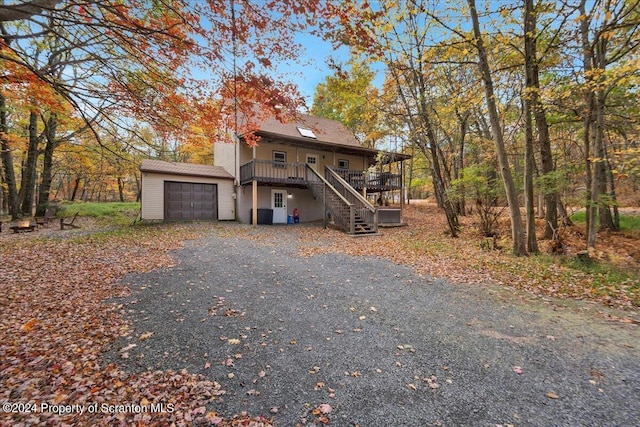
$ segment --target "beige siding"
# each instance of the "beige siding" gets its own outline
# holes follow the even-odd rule
[[[273,160],[273,151],[286,152],[286,162],[294,163],[298,161],[296,157],[296,149],[297,148],[281,144],[261,143],[257,148],[256,158],[260,160]]]
[[[239,147],[239,164],[242,165],[247,163],[252,160],[252,148],[247,145],[246,143],[242,142]]]
[[[286,152],[286,161],[290,163],[305,163],[308,154],[314,154],[318,156],[318,170],[323,171],[325,166],[338,166],[338,160],[343,159],[349,161],[349,169],[356,170],[366,170],[364,156],[349,155],[338,153],[331,151],[325,151],[302,147],[295,147],[282,144],[266,143],[260,143],[256,151],[256,158],[260,160],[273,160],[273,151]],[[241,150],[241,164],[246,163],[252,159],[251,149],[246,147]]]
[[[339,153],[332,154],[332,161],[331,165],[338,167],[339,163],[339,160],[346,160],[350,163],[348,169],[353,170],[359,171],[363,171],[367,169],[365,166],[365,160],[363,156],[346,155]]]
[[[198,177],[142,172],[142,219],[149,220],[164,220],[164,182],[169,181],[198,183],[217,184],[218,210],[218,220],[235,220],[235,212],[233,196],[233,181],[229,179]]]
[[[236,143],[228,143],[220,142],[214,144],[214,165],[223,167],[224,169],[232,175],[235,176],[235,157]]]

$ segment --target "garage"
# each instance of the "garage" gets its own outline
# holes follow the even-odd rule
[[[142,219],[149,220],[182,221],[187,220],[235,220],[235,203],[233,181],[232,175],[223,168],[218,166],[172,162],[144,159],[140,168],[142,175]]]
[[[194,183],[165,181],[164,186],[164,220],[217,220],[217,184],[212,184]]]

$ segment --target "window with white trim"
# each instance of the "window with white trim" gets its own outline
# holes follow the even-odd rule
[[[286,164],[286,152],[278,151],[273,151],[273,156],[272,158],[274,163],[274,167],[279,168],[284,168],[286,167],[285,162]]]

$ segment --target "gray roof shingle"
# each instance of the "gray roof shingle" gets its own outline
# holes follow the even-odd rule
[[[305,140],[311,142],[316,141],[320,143],[325,143],[359,148],[363,148],[351,131],[344,126],[338,121],[325,118],[308,115],[300,115],[297,119],[286,123],[282,123],[274,118],[267,119],[260,124],[260,129],[256,132],[258,135],[266,133],[286,137]],[[303,136],[299,132],[298,127],[304,128],[312,130],[317,137],[316,139]]]
[[[190,176],[194,176],[218,178],[233,179],[232,175],[228,173],[225,169],[219,166],[205,165],[186,163],[166,162],[166,161],[147,159],[143,159],[141,165],[140,170],[143,172],[160,173]]]

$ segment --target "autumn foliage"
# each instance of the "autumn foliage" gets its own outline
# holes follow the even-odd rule
[[[294,39],[296,32],[312,27],[322,8],[320,2],[294,2],[209,1],[195,2],[179,0],[122,2],[118,1],[87,2],[36,0],[26,5],[5,5],[0,12],[3,34],[0,40],[0,62],[4,71],[0,85],[2,124],[0,131],[9,212],[13,218],[30,215],[31,205],[35,199],[41,216],[52,195],[52,181],[69,172],[56,161],[64,147],[82,153],[92,165],[107,163],[116,170],[126,169],[122,164],[129,164],[128,179],[133,179],[140,157],[149,156],[178,161],[197,161],[200,156],[193,151],[211,151],[213,142],[229,142],[234,132],[250,135],[262,115],[282,116],[300,107],[302,100],[296,87],[273,70],[279,61],[298,61],[301,47]],[[35,181],[21,182],[22,176],[41,176],[38,199],[22,187],[36,188]],[[71,175],[76,186],[91,179],[85,174]],[[26,135],[24,123],[30,119],[30,134]],[[113,182],[124,178],[122,173],[114,173]],[[63,180],[54,182],[62,187],[71,185]],[[123,183],[119,182],[117,191],[123,195]],[[238,120],[240,115],[251,118]]]

